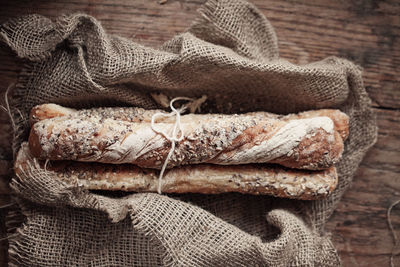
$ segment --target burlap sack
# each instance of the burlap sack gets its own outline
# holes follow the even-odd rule
[[[49,173],[34,168],[23,177],[13,179],[11,185],[19,197],[18,202],[25,217],[24,223],[10,239],[10,265],[37,266],[133,266],[338,266],[340,262],[332,243],[323,233],[323,226],[348,186],[357,167],[366,151],[376,140],[376,126],[369,99],[363,86],[360,68],[348,61],[334,57],[302,66],[292,64],[278,57],[277,39],[272,27],[263,15],[252,5],[244,1],[210,0],[200,11],[200,16],[187,31],[175,37],[158,49],[148,48],[121,37],[108,35],[95,18],[82,14],[63,16],[53,22],[37,14],[12,20],[1,26],[0,35],[2,40],[27,62],[15,90],[12,107],[17,133],[14,149],[26,138],[28,111],[36,104],[51,102],[74,107],[83,107],[121,105],[154,108],[158,106],[149,96],[149,92],[161,92],[167,95],[198,97],[206,93],[209,99],[203,107],[203,111],[227,113],[263,110],[278,113],[287,113],[320,108],[339,108],[350,116],[350,135],[347,141],[343,159],[337,166],[340,176],[339,186],[327,200],[305,202],[268,197],[227,194],[211,196],[190,194],[165,196],[156,194],[107,195],[86,191],[74,185],[58,181]]]

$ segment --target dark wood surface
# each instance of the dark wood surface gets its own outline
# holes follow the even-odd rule
[[[377,144],[370,150],[360,166],[351,189],[347,191],[327,226],[327,230],[332,232],[332,238],[340,254],[344,266],[388,266],[393,240],[388,228],[386,213],[389,205],[400,198],[400,39],[400,1],[356,0],[341,0],[337,1],[323,0],[251,0],[255,5],[260,8],[275,28],[278,36],[281,56],[295,63],[301,64],[318,60],[334,55],[352,60],[364,68],[364,82],[378,117],[379,137]],[[32,13],[39,13],[53,18],[63,13],[84,12],[97,18],[108,32],[129,38],[141,44],[156,47],[187,28],[196,16],[196,9],[205,1],[195,0],[168,1],[161,5],[158,1],[110,0],[65,0],[63,1],[0,1],[0,23],[11,17]],[[0,114],[0,148],[5,150],[8,156],[0,161],[0,178],[4,178],[0,183],[0,204],[9,202],[5,178],[12,152],[8,148],[11,131],[5,113]],[[0,45],[0,71],[1,91],[5,90],[8,84],[16,81],[21,62],[4,45]],[[400,235],[400,207],[395,207],[392,213],[393,225]],[[4,251],[6,243],[2,242],[3,252],[0,256],[0,262],[6,262]],[[395,257],[394,263],[400,264],[400,257]]]

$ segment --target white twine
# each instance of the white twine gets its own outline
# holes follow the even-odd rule
[[[180,121],[181,113],[185,111],[186,107],[181,108],[177,110],[174,108],[173,103],[178,100],[184,100],[193,101],[193,98],[183,97],[176,97],[170,101],[170,107],[172,111],[168,114],[162,113],[156,113],[152,116],[151,125],[152,130],[157,133],[162,134],[165,138],[171,142],[171,147],[166,159],[165,160],[159,175],[157,192],[161,195],[162,180],[164,173],[170,158],[174,152],[176,143],[182,141],[184,137],[184,131]],[[155,122],[156,118],[161,117],[171,117],[176,115],[175,123],[172,131],[172,135],[169,135],[164,131],[155,127]]]
[[[396,250],[399,244],[399,240],[397,236],[394,228],[392,223],[391,216],[391,212],[394,207],[400,203],[400,199],[391,204],[388,209],[387,212],[387,220],[389,228],[393,238],[393,245],[390,257],[390,266],[392,267],[396,266],[394,264],[394,256],[398,255],[398,253],[395,253],[395,248]]]

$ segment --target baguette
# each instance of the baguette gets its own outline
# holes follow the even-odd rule
[[[255,163],[275,163],[291,168],[317,170],[329,168],[339,160],[343,151],[343,139],[347,137],[348,129],[348,116],[338,111],[323,110],[306,112],[295,115],[281,116],[264,112],[251,113],[240,115],[218,115],[212,114],[200,115],[190,114],[181,116],[181,123],[185,132],[185,138],[178,143],[168,163],[167,168],[189,164],[208,163],[222,165],[231,165]],[[60,115],[56,112],[52,112],[52,118],[46,119],[41,114],[50,114],[50,112],[37,112],[44,109],[36,109],[31,117],[38,121],[33,125],[29,138],[30,148],[34,156],[41,159],[86,161],[118,164],[127,163],[135,164],[141,167],[160,169],[169,152],[171,143],[160,134],[153,131],[149,120],[156,110],[151,111],[135,108],[112,108],[76,111],[71,109],[62,110],[66,115]],[[157,127],[167,132],[171,130],[174,122],[172,118],[166,118],[157,123]],[[322,114],[334,115],[334,120],[327,116],[318,116]]]
[[[161,189],[166,193],[195,193],[214,194],[228,192],[236,192],[250,194],[262,194],[280,197],[307,200],[312,200],[325,197],[336,188],[338,179],[335,167],[320,171],[295,170],[264,164],[255,164],[231,166],[222,166],[207,164],[196,165],[174,168],[167,171],[163,177]],[[131,164],[123,164],[119,165],[96,163],[87,163],[68,161],[51,161],[46,167],[46,171],[50,172],[58,179],[81,186],[86,189],[97,190],[117,190],[139,192],[156,192],[158,184],[158,172],[153,169],[144,169]],[[38,161],[32,157],[28,146],[25,142],[18,153],[14,166],[16,175],[22,179],[34,167],[44,170],[44,161]]]
[[[142,108],[134,107],[102,107],[98,108],[75,110],[77,109],[68,108],[55,104],[43,104],[34,107],[30,113],[30,124],[32,127],[34,123],[46,119],[63,116],[68,116],[69,118],[99,116],[103,117],[105,119],[110,119],[134,122],[151,122],[152,116],[156,113],[167,113],[162,110],[146,110]],[[296,114],[291,114],[284,116],[267,112],[258,112],[248,113],[248,115],[261,116],[268,118],[286,120],[291,120],[308,118],[325,116],[330,118],[334,123],[335,130],[339,133],[344,141],[348,135],[348,126],[349,120],[348,116],[344,113],[334,109],[321,109],[319,110],[315,110],[303,112]],[[174,122],[174,118],[161,118],[158,122],[170,123]]]

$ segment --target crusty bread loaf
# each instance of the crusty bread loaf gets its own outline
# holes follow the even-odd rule
[[[265,194],[280,197],[308,200],[322,198],[328,195],[337,185],[337,173],[334,167],[321,171],[294,170],[278,166],[272,166],[265,164],[255,164],[231,166],[221,166],[209,164],[200,164],[175,168],[168,170],[162,180],[162,192],[169,193],[202,193],[211,194],[227,192],[235,192],[253,194]],[[131,164],[123,164],[119,165],[96,163],[87,163],[68,161],[50,161],[45,169],[58,178],[70,183],[77,184],[87,189],[132,191],[137,192],[156,192],[158,183],[158,172],[153,169],[144,169]],[[16,174],[22,178],[33,167],[44,169],[44,161],[38,161],[31,156],[28,145],[24,143],[18,153],[14,167]]]
[[[232,165],[254,163],[275,163],[292,168],[316,170],[329,168],[340,159],[343,148],[343,138],[347,138],[348,126],[348,117],[339,111],[324,110],[305,112],[295,115],[281,116],[264,112],[251,113],[240,115],[219,115],[211,114],[201,115],[189,114],[181,117],[181,121],[186,137],[178,143],[168,164],[168,168],[190,164],[209,163],[223,165]],[[156,111],[147,111],[135,108],[112,108],[76,111],[71,109],[54,111],[55,106],[50,106],[51,112],[39,112],[44,109],[37,108],[30,117],[37,121],[32,127],[29,139],[30,148],[34,156],[41,159],[66,160],[111,163],[115,164],[130,163],[147,168],[161,168],[169,152],[171,143],[161,135],[153,131],[149,120]],[[157,123],[157,127],[169,132],[173,126],[173,118],[166,118]],[[45,113],[52,114],[53,118],[40,120]],[[64,112],[65,116],[56,117]],[[333,121],[329,116],[336,117]],[[328,116],[319,116],[321,113]]]
[[[55,104],[43,104],[34,107],[31,111],[30,116],[30,124],[31,126],[38,121],[55,117],[65,116],[69,116],[69,118],[76,117],[85,117],[100,116],[105,119],[109,118],[110,119],[134,122],[151,122],[152,116],[156,113],[166,113],[161,110],[146,110],[142,108],[134,107],[102,107],[98,108],[75,110],[77,109],[68,108]],[[348,131],[349,117],[344,113],[335,109],[321,109],[319,110],[315,110],[303,112],[295,114],[290,114],[286,116],[265,112],[258,112],[248,113],[248,115],[261,116],[268,118],[287,120],[291,120],[327,116],[334,122],[335,131],[338,131],[344,141],[348,135]],[[159,122],[172,123],[175,119],[168,117],[166,118],[160,118]]]

